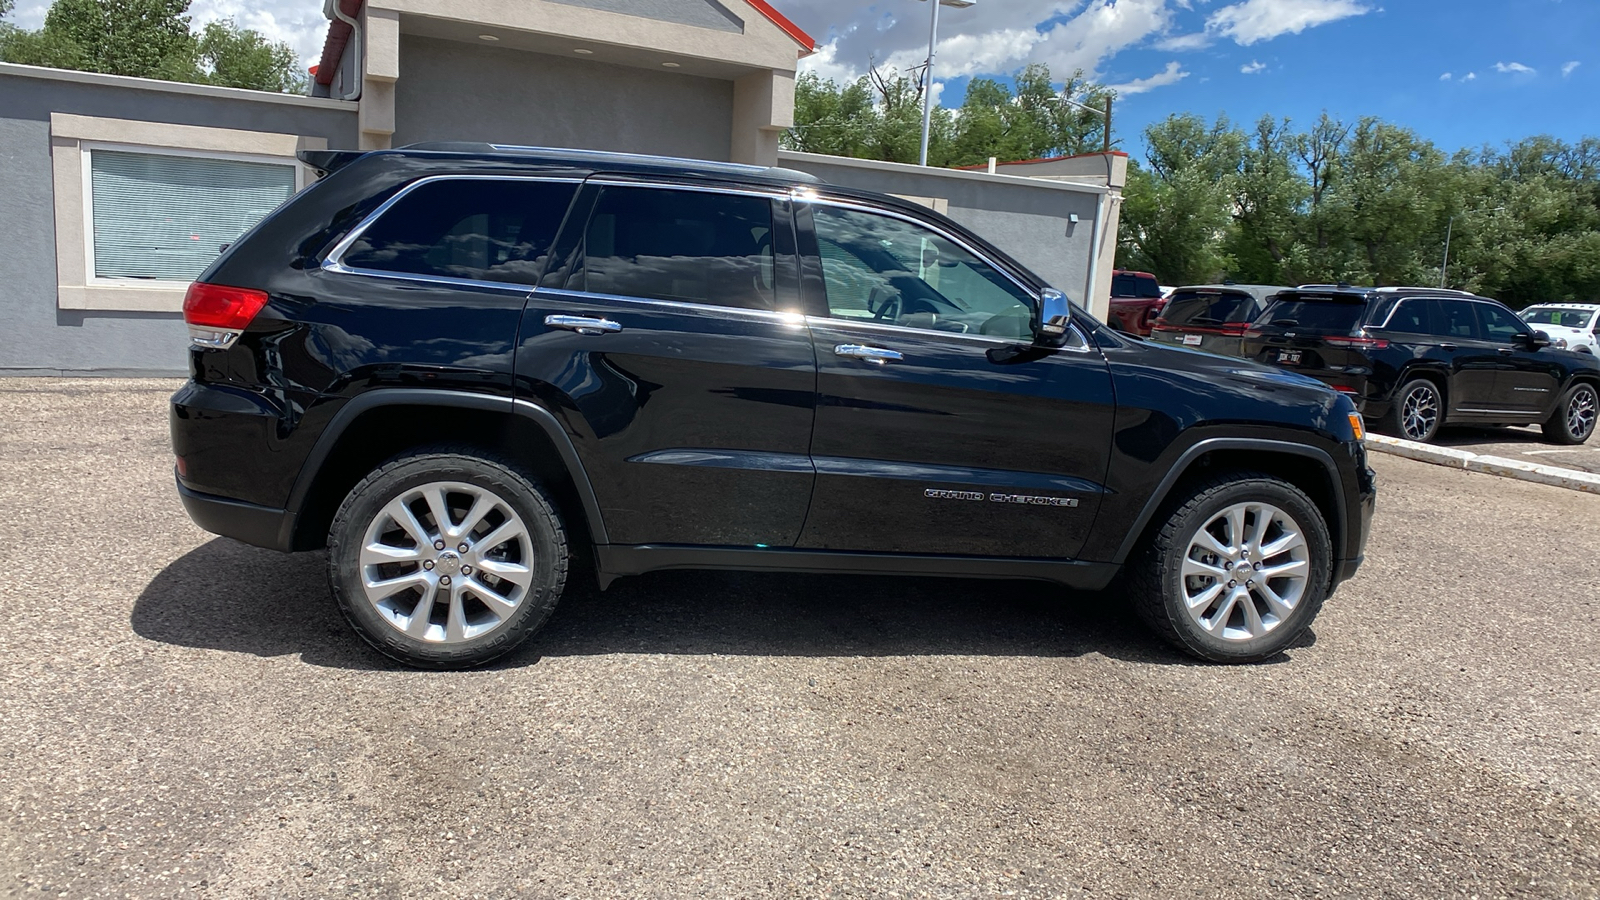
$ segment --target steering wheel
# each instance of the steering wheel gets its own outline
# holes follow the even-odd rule
[[[892,288],[881,285],[873,288],[868,300],[869,308],[873,309],[873,321],[898,321],[903,304],[901,294]]]

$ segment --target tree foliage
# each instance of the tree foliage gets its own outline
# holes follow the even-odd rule
[[[1086,105],[1102,107],[1109,92],[1075,72],[1057,92],[1048,67],[1037,63],[1026,68],[1015,78],[1015,88],[991,79],[972,79],[960,109],[934,108],[930,125],[929,164],[939,166],[977,165],[993,157],[1007,161],[1090,152],[1102,146],[1105,125],[1103,116],[1062,102],[1070,98]],[[785,147],[802,151],[899,162],[917,162],[920,148],[922,97],[920,68],[904,73],[873,70],[853,83],[837,84],[808,71],[797,80],[794,127],[784,136]]]
[[[255,31],[238,27],[231,19],[208,24],[199,35],[192,30],[188,9],[191,0],[56,0],[47,13],[42,29],[31,31],[0,24],[0,61],[121,75],[283,92],[302,92],[307,84],[292,50],[283,42],[271,42]],[[0,0],[0,16],[12,9],[11,0]]]
[[[1359,285],[1439,284],[1447,232],[1450,238],[1448,286],[1481,292],[1519,306],[1541,301],[1600,299],[1600,139],[1586,138],[1574,146],[1546,136],[1449,156],[1408,129],[1372,118],[1346,124],[1324,115],[1303,131],[1268,116],[1246,131],[1221,118],[1209,125],[1191,115],[1176,115],[1145,130],[1147,165],[1131,169],[1120,227],[1118,264],[1149,270],[1165,283],[1194,283],[1222,279],[1271,284],[1348,281]]]

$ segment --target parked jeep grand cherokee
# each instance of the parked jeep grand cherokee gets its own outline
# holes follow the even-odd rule
[[[1335,392],[1302,376],[1116,336],[998,249],[943,216],[885,195],[839,188],[784,170],[594,153],[448,144],[366,153],[317,152],[302,157],[325,175],[226,250],[190,289],[184,312],[192,333],[191,378],[171,401],[178,492],[195,522],[217,533],[276,550],[327,549],[333,595],[355,630],[386,655],[429,668],[480,664],[505,654],[545,622],[581,559],[604,588],[618,577],[678,568],[1025,578],[1102,590],[1118,575],[1142,616],[1170,643],[1210,661],[1255,661],[1287,648],[1361,561],[1375,495],[1354,406]]]
[[[1345,285],[1309,285],[1279,294],[1243,335],[1242,356],[1312,376],[1353,397],[1364,415],[1379,422],[1384,431],[1417,441],[1430,441],[1444,424],[1541,425],[1546,439],[1559,444],[1583,444],[1593,434],[1600,405],[1600,362],[1590,355],[1552,348],[1547,334],[1533,330],[1500,302],[1456,291],[1409,287],[1361,288]]]

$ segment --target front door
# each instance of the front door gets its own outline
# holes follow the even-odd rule
[[[582,192],[556,251],[558,261],[531,296],[524,315],[516,371],[519,392],[563,417],[591,481],[611,543],[793,547],[805,517],[814,479],[809,459],[816,377],[809,333],[798,310],[793,235],[786,199],[699,187],[677,189],[591,181]]]
[[[808,274],[805,283],[818,368],[818,402],[811,456],[817,472],[813,502],[798,546],[817,549],[1040,558],[1073,558],[1084,543],[1100,502],[1112,428],[1113,396],[1107,364],[1079,333],[1068,348],[1044,351],[1031,347],[1030,317],[1036,300],[1027,290],[956,238],[913,218],[830,201],[801,204],[796,217]]]
[[[1485,339],[1472,302],[1447,298],[1436,300],[1434,321],[1439,350],[1450,368],[1450,381],[1447,392],[1447,406],[1451,418],[1480,419],[1496,409],[1496,382],[1501,363],[1501,356],[1496,345]]]
[[[1473,303],[1480,318],[1486,339],[1495,345],[1499,360],[1495,386],[1495,405],[1531,422],[1541,419],[1552,409],[1564,373],[1561,366],[1548,354],[1532,348],[1530,328],[1508,310],[1488,303]]]

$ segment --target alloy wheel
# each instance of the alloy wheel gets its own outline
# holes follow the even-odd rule
[[[529,530],[521,517],[503,498],[479,486],[458,482],[431,482],[405,490],[381,509],[367,526],[360,554],[360,580],[367,599],[387,624],[412,638],[436,643],[453,644],[478,638],[504,625],[526,597],[533,578],[533,549]]]
[[[1427,385],[1419,385],[1406,394],[1402,403],[1401,425],[1406,437],[1415,440],[1424,440],[1433,432],[1439,417],[1439,398],[1435,389]]]
[[[1574,391],[1569,401],[1566,413],[1567,426],[1572,437],[1580,442],[1587,439],[1595,427],[1600,410],[1600,402],[1594,388],[1582,385],[1578,390]]]
[[[1191,538],[1182,566],[1180,578],[1185,609],[1192,620],[1213,637],[1229,641],[1246,641],[1263,637],[1286,621],[1307,593],[1311,568],[1308,545],[1300,525],[1285,511],[1268,503],[1248,502],[1231,505],[1212,516]]]

